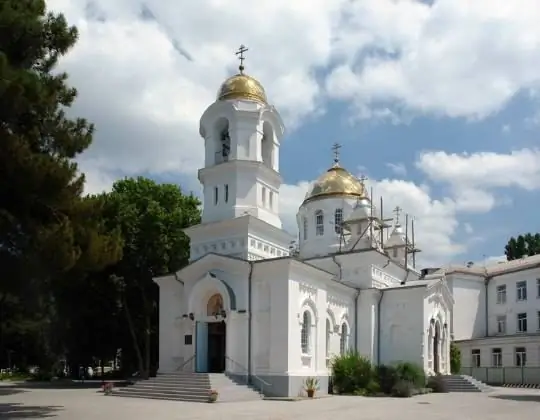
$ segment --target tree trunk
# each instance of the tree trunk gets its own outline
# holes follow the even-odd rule
[[[148,375],[146,373],[143,357],[142,356],[140,347],[137,340],[136,333],[132,318],[129,309],[125,295],[123,295],[122,299],[128,325],[133,342],[133,344],[137,359],[138,363],[139,373],[143,379],[148,379]]]

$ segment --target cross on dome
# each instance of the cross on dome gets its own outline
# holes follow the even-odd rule
[[[361,174],[359,178],[358,178],[362,185],[364,186],[365,185],[365,181],[369,178],[366,175],[362,174]]]
[[[244,53],[248,51],[248,49],[245,45],[241,44],[239,48],[235,53],[240,61],[239,70],[242,75],[245,68],[244,65],[244,61],[246,58],[244,55]]]
[[[332,149],[334,153],[334,163],[339,163],[340,159],[340,150],[342,146],[338,143],[336,141],[332,147]]]

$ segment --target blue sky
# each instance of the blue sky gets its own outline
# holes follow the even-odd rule
[[[213,99],[220,84],[237,66],[234,51],[240,43],[248,44],[247,72],[261,81],[289,128],[281,150],[281,172],[285,180],[280,195],[281,216],[288,230],[295,229],[294,215],[310,183],[332,163],[331,144],[342,143],[342,164],[355,174],[366,173],[377,197],[383,194],[387,210],[398,204],[416,218],[418,244],[424,249],[421,262],[428,265],[477,261],[501,255],[508,236],[540,229],[535,213],[540,185],[540,153],[537,148],[540,125],[540,8],[535,0],[477,0],[472,3],[467,0],[314,0],[300,3],[281,0],[261,0],[251,7],[241,0],[211,1],[48,0],[49,8],[63,12],[80,30],[80,42],[60,63],[80,93],[73,112],[95,122],[97,130],[93,145],[79,159],[90,192],[107,190],[115,180],[124,176],[146,175],[162,182],[174,182],[199,192],[196,171],[202,165],[203,142],[198,133],[198,119]]]

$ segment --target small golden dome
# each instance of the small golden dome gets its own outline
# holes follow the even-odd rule
[[[314,184],[304,200],[303,204],[316,199],[334,197],[357,198],[361,198],[366,197],[366,190],[363,182],[354,176],[345,169],[340,166],[339,163],[335,163],[329,170],[319,177],[319,178]]]
[[[240,99],[256,101],[265,104],[267,103],[266,93],[261,83],[254,78],[241,72],[227,79],[221,86],[218,93],[217,98],[219,100]]]

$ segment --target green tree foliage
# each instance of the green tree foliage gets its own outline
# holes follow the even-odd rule
[[[460,373],[461,367],[461,352],[460,350],[454,342],[451,342],[450,347],[450,363],[451,373],[456,374]]]
[[[111,193],[106,195],[107,205],[106,217],[111,229],[118,227],[124,240],[123,257],[113,269],[113,274],[119,288],[122,307],[131,336],[139,371],[143,377],[149,375],[151,368],[151,339],[156,330],[157,320],[158,289],[153,281],[154,277],[177,271],[189,262],[189,239],[182,230],[200,222],[200,201],[192,195],[184,195],[176,185],[168,184],[158,184],[151,180],[140,177],[136,179],[127,179],[116,182]]]
[[[540,233],[533,234],[529,233],[523,235],[519,235],[517,238],[511,237],[505,247],[505,254],[508,261],[509,261],[521,258],[525,256],[529,256],[536,255],[540,254]]]
[[[83,119],[69,119],[64,111],[71,106],[76,96],[76,90],[68,86],[66,73],[53,72],[60,57],[67,53],[77,40],[77,29],[69,26],[63,16],[46,12],[45,0],[3,0],[0,4],[0,136],[2,143],[0,150],[0,265],[2,269],[2,280],[0,284],[0,361],[8,351],[21,355],[38,354],[47,359],[56,346],[52,331],[56,324],[53,291],[57,280],[63,278],[71,270],[98,270],[118,259],[120,255],[119,236],[113,231],[107,231],[99,217],[104,203],[101,199],[81,198],[85,177],[80,174],[73,160],[91,144],[93,126]],[[10,342],[10,348],[6,350],[5,342]]]

